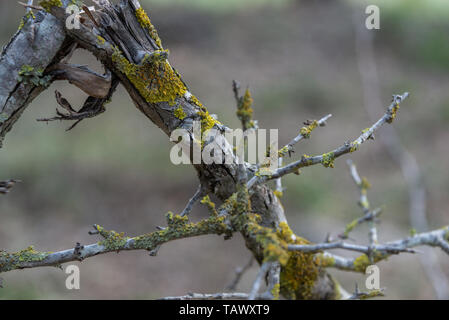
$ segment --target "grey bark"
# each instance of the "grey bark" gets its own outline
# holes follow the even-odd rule
[[[3,49],[0,60],[0,148],[6,134],[7,134],[26,108],[45,88],[41,86],[36,86],[30,83],[26,84],[18,81],[19,72],[24,65],[28,65],[36,69],[40,68],[45,70],[60,53],[63,48],[66,37],[63,24],[50,14],[43,12],[36,13],[36,20],[29,18],[22,28],[16,32],[10,41]]]

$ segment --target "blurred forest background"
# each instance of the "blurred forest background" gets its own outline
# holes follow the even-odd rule
[[[141,0],[167,48],[171,51],[171,63],[180,71],[194,93],[223,122],[233,129],[239,127],[231,85],[233,79],[239,80],[244,87],[249,86],[255,100],[255,116],[262,128],[280,128],[280,144],[288,143],[306,119],[316,119],[328,113],[334,115],[325,128],[317,130],[311,138],[296,147],[296,154],[320,154],[356,136],[371,123],[364,107],[361,80],[356,58],[354,15],[363,21],[366,4],[378,4],[381,9],[381,29],[374,32],[374,52],[379,74],[382,100],[387,107],[392,94],[410,91],[412,95],[402,106],[399,118],[394,124],[405,147],[415,155],[424,174],[428,193],[428,212],[431,229],[448,224],[449,154],[449,2],[433,0],[358,1],[266,0]],[[99,240],[87,233],[94,223],[131,235],[149,232],[164,224],[166,211],[180,212],[197,187],[196,174],[191,166],[173,166],[169,160],[170,144],[167,137],[135,108],[124,89],[120,88],[107,108],[107,112],[96,118],[84,121],[69,133],[63,131],[71,124],[57,122],[46,124],[34,120],[54,115],[56,104],[53,91],[57,89],[75,106],[81,105],[86,95],[66,82],[54,84],[34,101],[6,139],[4,148],[0,150],[0,179],[14,178],[23,180],[9,195],[0,198],[0,249],[18,251],[32,244],[39,250],[55,251],[72,247],[78,241],[85,245]],[[0,274],[5,283],[0,298],[60,299],[149,299],[192,292],[219,293],[233,277],[235,268],[245,264],[250,256],[240,236],[225,242],[221,237],[209,236],[164,244],[157,257],[150,257],[147,252],[126,252],[99,256],[80,263],[82,289],[70,291],[65,288],[66,273],[51,267]],[[283,201],[289,221],[295,232],[314,241],[323,241],[328,232],[335,236],[352,220],[362,214],[357,205],[358,191],[351,179],[344,159],[338,159],[334,170],[319,166],[305,169],[300,176],[289,176],[284,179],[285,190]],[[373,184],[368,196],[373,206],[385,206],[379,231],[380,242],[405,237],[410,231],[407,188],[398,166],[393,161],[379,140],[365,145],[352,156],[360,171]],[[381,286],[386,288],[387,298],[429,299],[435,296],[416,255],[403,254],[381,263]],[[0,43],[4,46],[17,29],[24,10],[15,0],[0,1]],[[356,282],[364,289],[365,276],[331,270],[348,290],[352,291]],[[79,51],[71,61],[90,65],[101,71],[99,63],[86,52]],[[258,268],[254,266],[243,278],[239,291],[248,291]],[[193,221],[203,218],[209,213],[198,204],[192,214]],[[366,226],[353,233],[353,237],[366,243]],[[449,258],[438,250],[442,266],[448,272]]]

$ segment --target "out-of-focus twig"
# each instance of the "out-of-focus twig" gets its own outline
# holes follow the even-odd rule
[[[250,269],[253,264],[255,260],[253,256],[251,256],[248,262],[242,267],[240,267],[236,268],[235,272],[235,276],[232,282],[231,282],[226,286],[226,290],[229,291],[234,291],[241,280],[242,276]]]
[[[409,217],[412,228],[420,232],[428,230],[429,226],[426,210],[427,206],[426,201],[426,190],[421,170],[416,159],[403,145],[395,129],[390,125],[379,136],[382,143],[392,158],[400,168],[403,176],[406,182],[409,198]],[[377,67],[373,45],[373,32],[365,29],[363,24],[354,13],[355,39],[355,43],[356,55],[361,81],[363,92],[364,106],[371,119],[375,119],[377,114],[382,108],[380,83],[378,76]],[[420,257],[421,264],[425,271],[427,277],[432,285],[438,299],[449,299],[449,282],[439,263],[438,258],[435,252],[430,250],[425,250]]]

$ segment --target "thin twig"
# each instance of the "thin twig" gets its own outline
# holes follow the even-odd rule
[[[396,116],[396,114],[401,103],[403,101],[410,95],[407,92],[402,95],[394,95],[391,103],[386,113],[374,124],[369,128],[365,129],[359,137],[352,142],[347,142],[343,145],[325,154],[309,157],[304,156],[299,160],[276,170],[270,175],[255,175],[248,183],[248,189],[252,188],[257,183],[262,183],[266,181],[276,179],[285,175],[297,172],[297,170],[301,168],[318,164],[322,164],[326,167],[333,167],[333,163],[335,159],[343,155],[356,151],[359,147],[362,144],[372,137],[377,130],[386,123],[392,123]]]
[[[189,215],[192,210],[194,205],[204,196],[205,196],[206,192],[205,193],[204,188],[200,185],[197,189],[197,190],[184,209],[181,214],[182,217]]]
[[[241,280],[242,276],[250,269],[254,262],[254,256],[251,256],[248,262],[242,267],[240,267],[236,268],[235,272],[235,276],[232,282],[231,282],[226,286],[226,290],[229,291],[234,291]]]
[[[248,299],[251,300],[255,300],[263,281],[264,280],[267,273],[273,264],[269,262],[265,262],[261,266],[255,281],[254,282]]]
[[[217,293],[211,294],[193,293],[189,293],[189,294],[182,296],[175,296],[165,297],[158,300],[219,300],[240,299],[244,300],[248,299],[249,295],[246,293]]]

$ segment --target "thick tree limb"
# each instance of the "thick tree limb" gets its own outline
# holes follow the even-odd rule
[[[19,81],[18,76],[23,66],[28,66],[33,70],[44,70],[54,61],[63,56],[68,43],[64,29],[64,24],[53,16],[45,12],[39,11],[36,15],[36,20],[29,16],[25,24],[21,27],[4,48],[0,57],[0,148],[7,132],[9,132],[24,110],[46,87],[29,82],[25,83]]]

